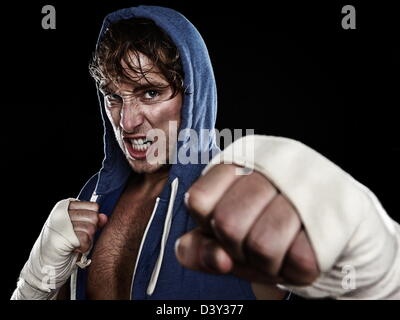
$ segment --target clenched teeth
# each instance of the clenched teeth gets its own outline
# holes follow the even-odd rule
[[[139,151],[144,151],[148,149],[152,142],[144,139],[130,139],[131,144],[134,150]]]

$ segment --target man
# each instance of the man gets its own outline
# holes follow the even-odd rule
[[[400,227],[388,217],[373,194],[328,160],[299,142],[282,138],[262,136],[249,136],[235,142],[214,158],[206,168],[196,160],[186,164],[183,150],[196,151],[195,160],[217,153],[214,135],[204,136],[199,131],[214,128],[216,109],[216,93],[214,77],[205,44],[195,28],[181,15],[170,9],[143,6],[118,11],[106,16],[91,69],[103,97],[100,101],[105,130],[105,157],[102,169],[84,186],[77,199],[61,200],[53,209],[22,271],[13,299],[54,299],[70,278],[70,298],[77,299],[228,299],[283,298],[288,289],[308,297],[359,298],[398,298],[400,294]],[[357,285],[346,285],[342,270],[355,270]],[[253,153],[241,151],[240,144],[253,147]],[[190,132],[196,133],[199,141],[194,144]],[[253,172],[241,171],[242,166],[250,168]]]

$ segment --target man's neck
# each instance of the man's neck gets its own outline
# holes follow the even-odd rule
[[[141,193],[150,195],[155,193],[158,195],[161,193],[162,189],[166,182],[168,178],[170,168],[169,166],[165,166],[152,173],[145,173],[137,175],[132,175],[129,184],[136,189],[139,188]]]

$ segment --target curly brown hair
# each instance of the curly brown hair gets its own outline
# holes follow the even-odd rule
[[[140,64],[139,53],[143,54],[153,62],[152,68],[157,67],[160,73],[172,88],[172,97],[176,96],[179,92],[184,92],[184,87],[183,83],[184,75],[179,53],[178,49],[168,35],[150,19],[142,18],[133,18],[131,19],[121,20],[111,24],[105,32],[94,53],[92,60],[89,65],[90,74],[98,84],[102,82],[118,84],[122,81],[129,83],[136,83],[143,78],[150,84],[155,87],[145,76],[151,70],[144,70]],[[138,76],[137,80],[128,75],[129,71],[135,72]],[[132,53],[138,62],[137,66],[132,64]],[[122,61],[129,67],[129,70],[123,67]]]

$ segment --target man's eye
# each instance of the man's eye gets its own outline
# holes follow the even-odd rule
[[[153,99],[159,95],[160,93],[158,91],[154,90],[148,90],[144,92],[144,98],[147,99]]]

